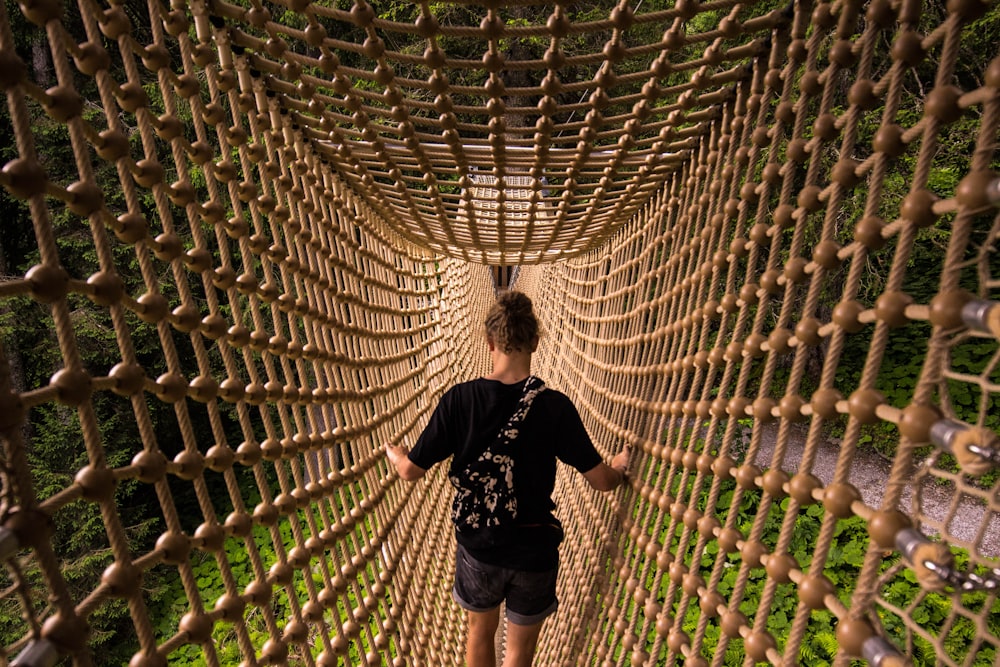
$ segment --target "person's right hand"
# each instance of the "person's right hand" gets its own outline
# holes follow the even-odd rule
[[[611,461],[611,467],[620,470],[627,470],[629,464],[630,454],[630,448],[626,446],[623,450],[613,457]]]

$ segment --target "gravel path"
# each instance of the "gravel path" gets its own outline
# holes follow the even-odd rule
[[[980,499],[957,491],[951,481],[928,478],[922,482],[921,492],[923,513],[940,524],[948,515],[952,503],[957,505],[946,531],[952,536],[972,544],[979,543],[979,552],[986,557],[1000,558],[1000,513],[989,510]],[[848,481],[860,491],[865,504],[880,509],[891,466],[890,462],[868,448],[860,448],[855,455]],[[840,442],[826,439],[821,447],[811,472],[825,483],[830,483],[833,478]],[[796,472],[805,445],[806,433],[804,429],[792,427],[783,466],[787,473]],[[769,468],[779,429],[776,424],[767,424],[754,463],[763,468]],[[910,484],[904,491],[899,507],[902,511],[912,514],[914,486]],[[932,535],[937,530],[930,526],[924,526],[923,531]],[[982,532],[982,537],[977,539],[977,532]]]

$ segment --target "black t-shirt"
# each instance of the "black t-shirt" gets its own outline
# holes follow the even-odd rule
[[[554,489],[557,459],[582,472],[588,471],[603,461],[590,439],[575,407],[565,394],[548,388],[536,397],[514,443],[512,457],[514,461],[513,485],[518,509],[518,524],[501,544],[485,550],[467,542],[460,532],[458,538],[477,560],[516,569],[531,570],[549,569],[557,565],[557,549],[561,536],[561,527],[553,512],[555,505],[551,497]],[[498,381],[481,378],[454,386],[443,395],[428,424],[409,455],[410,461],[425,470],[453,455],[450,472],[462,469],[496,439],[516,408],[524,387],[524,381],[510,385]]]

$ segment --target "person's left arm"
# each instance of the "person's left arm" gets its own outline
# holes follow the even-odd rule
[[[582,473],[586,480],[592,488],[603,492],[610,491],[628,482],[627,474],[629,459],[629,450],[626,448],[613,457],[610,465],[602,461],[591,469]]]
[[[627,448],[614,456],[609,464],[605,462],[594,446],[575,407],[567,397],[560,395],[562,401],[562,411],[558,418],[560,434],[557,455],[559,459],[575,468],[581,473],[592,488],[603,492],[610,491],[627,482],[627,474],[629,463],[629,452]]]
[[[409,448],[405,445],[397,445],[387,444],[386,449],[387,457],[395,468],[401,479],[408,481],[415,481],[423,477],[428,471],[412,462],[409,457]]]

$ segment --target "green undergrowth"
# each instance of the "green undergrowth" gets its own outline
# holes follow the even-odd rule
[[[268,608],[280,633],[294,615],[289,591],[290,587],[299,607],[309,600],[309,589],[306,577],[310,577],[315,592],[323,590],[325,584],[319,560],[313,557],[308,575],[301,569],[293,569],[293,578],[288,587],[275,586]],[[176,634],[181,618],[190,611],[190,602],[178,575],[170,583],[151,612],[159,644]],[[216,602],[226,591],[222,571],[215,556],[198,551],[191,559],[192,570],[201,603],[206,610],[211,610]],[[256,578],[246,540],[231,537],[226,539],[222,553],[236,583],[237,592],[242,593],[247,584]],[[220,665],[236,665],[243,659],[239,645],[236,626],[232,623],[220,621],[213,628],[212,643]],[[334,607],[325,610],[325,620],[332,639],[334,623],[346,623],[352,610],[362,605],[356,591],[365,591],[363,586],[355,587],[349,582]],[[243,621],[251,644],[259,651],[265,642],[271,638],[263,608],[248,605],[243,614]],[[289,645],[288,665],[306,665],[305,651],[309,651],[314,658],[325,648],[319,635],[320,625],[307,624],[309,634],[305,644]],[[172,667],[201,667],[207,665],[204,647],[194,644],[185,644],[169,655],[168,662]],[[251,533],[265,573],[278,560],[270,530],[256,525]],[[368,632],[363,628],[357,639],[349,643],[346,657],[350,664],[360,664],[360,653],[371,650]],[[290,521],[284,520],[276,525],[286,555],[296,544]],[[370,563],[366,570],[357,572],[358,580],[377,581],[379,572]],[[337,575],[332,556],[328,553],[324,555],[331,579]],[[354,528],[364,535],[372,534],[371,526],[361,522]],[[352,554],[338,553],[335,561],[342,563],[349,561]],[[379,632],[373,617],[368,622],[371,637]],[[382,606],[387,609],[391,599],[388,595]]]
[[[1000,636],[1000,602],[983,592],[960,594],[928,593],[918,584],[913,571],[900,562],[900,554],[892,550],[881,553],[879,593],[872,610],[881,633],[919,666],[941,664],[931,642],[940,643],[944,651],[954,663],[983,667],[995,664],[996,648],[982,641],[986,636]],[[869,546],[868,525],[860,516],[834,521],[830,546],[822,570],[842,604],[849,607]],[[787,517],[791,502],[787,498],[770,504],[764,522],[762,540],[768,552],[774,552],[784,524],[791,520],[791,535],[785,551],[794,558],[801,572],[812,572],[816,544],[823,529],[825,511],[821,503],[799,508],[793,519]],[[800,603],[795,583],[777,583],[769,608],[760,607],[768,578],[763,565],[749,569],[738,607],[753,627],[756,615],[766,613],[766,630],[774,637],[779,652],[784,653]],[[710,582],[717,567],[722,569],[715,589],[730,605],[743,567],[740,553],[722,553],[718,540],[707,541],[697,563],[692,562],[695,550],[692,540],[680,554],[682,527],[669,534],[669,517],[653,535],[690,569],[696,569],[705,582]],[[836,636],[837,618],[827,609],[808,612],[806,629],[797,655],[798,662],[815,667],[832,666],[839,647]],[[745,536],[749,534],[761,508],[762,491],[743,492],[734,510],[729,510],[737,489],[733,480],[724,481],[714,513],[725,526],[728,512],[735,511],[734,526]],[[708,659],[722,647],[721,619],[708,618],[699,652]],[[656,573],[651,567],[644,587],[663,605],[672,584],[668,572]],[[690,638],[694,638],[703,613],[694,598],[684,608],[682,630]],[[746,654],[741,637],[725,641],[723,665],[742,666]],[[641,619],[644,609],[625,598],[617,601],[626,620]],[[969,568],[968,553],[952,547],[958,569]],[[651,652],[658,639],[655,624],[651,623],[645,639],[647,650]],[[674,592],[672,615],[680,613],[681,591]],[[622,658],[622,647],[608,645],[609,653]],[[665,659],[667,649],[664,643],[654,661]],[[696,505],[704,510],[706,493],[704,489]],[[691,481],[684,485],[684,492],[693,491]],[[631,558],[645,558],[635,550]],[[681,492],[679,483],[671,490]],[[913,629],[921,627],[924,637]],[[985,634],[976,627],[982,623]]]

